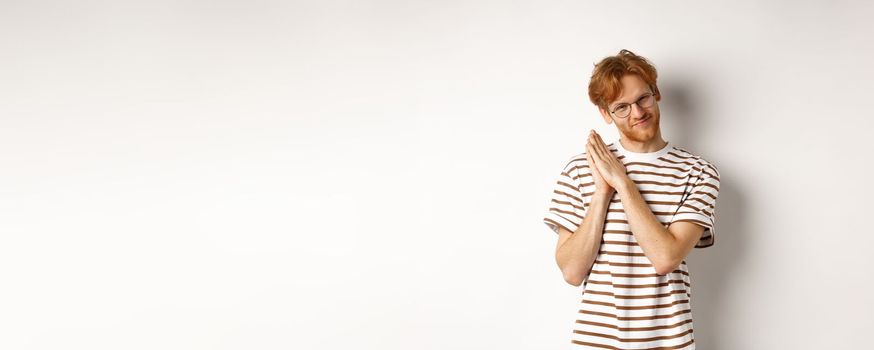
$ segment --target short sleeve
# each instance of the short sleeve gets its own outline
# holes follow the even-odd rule
[[[542,221],[556,233],[559,233],[559,227],[563,227],[569,231],[574,232],[582,222],[585,216],[587,206],[584,201],[584,197],[582,194],[582,186],[580,182],[580,168],[585,166],[584,162],[575,161],[573,157],[558,175],[553,185],[552,191],[550,195],[550,200]]]
[[[719,173],[716,167],[710,163],[702,159],[700,165],[701,171],[697,176],[693,177],[694,181],[690,190],[683,200],[678,210],[672,218],[671,223],[683,221],[694,223],[704,227],[705,229],[699,241],[694,248],[704,248],[709,247],[715,244],[716,200],[718,196],[720,185]]]

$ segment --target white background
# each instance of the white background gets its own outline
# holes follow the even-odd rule
[[[542,221],[553,182],[570,156],[583,152],[587,130],[595,128],[610,142],[619,136],[587,99],[587,86],[594,62],[625,47],[652,60],[659,71],[663,136],[715,163],[721,172],[716,245],[690,254],[696,338],[701,349],[856,349],[870,343],[872,300],[871,160],[874,5],[861,1],[723,1],[612,1],[606,4],[584,1],[76,1],[3,1],[0,12],[0,349],[556,349],[568,347],[580,290],[564,282],[553,258],[556,236]]]

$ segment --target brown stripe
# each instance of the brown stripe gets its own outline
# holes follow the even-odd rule
[[[663,182],[648,180],[639,180],[637,181],[633,181],[638,185],[647,184],[663,186],[674,187],[685,187],[691,183],[688,181],[681,183],[675,183]]]
[[[627,252],[606,251],[603,251],[603,250],[598,252],[600,256],[600,254],[607,255],[626,256],[645,257],[645,253]]]
[[[715,166],[708,162],[709,163],[703,163],[704,165],[704,169],[703,167],[702,172],[707,174],[713,177],[719,179],[718,170]],[[708,172],[712,170],[712,173]]]
[[[710,173],[710,168],[709,164],[703,164],[706,166],[700,169],[702,170],[694,175],[703,179],[708,179],[712,178],[718,182],[719,180],[719,174],[717,173]]]
[[[676,158],[683,159],[693,159],[696,157],[689,155],[691,156],[686,156],[680,155],[671,151],[670,151],[666,153],[675,156]]]
[[[603,232],[606,234],[615,234],[628,235],[632,235],[634,234],[629,231],[619,230],[604,230]],[[610,232],[612,231],[621,231],[619,232]]]
[[[666,158],[664,157],[665,156],[657,158],[663,161],[675,164],[683,164],[691,166],[694,166],[694,163],[683,161],[678,161],[670,160]]]
[[[719,191],[719,187],[717,187],[717,186],[707,182],[700,182],[699,185],[712,188],[717,192]],[[701,192],[704,193],[708,193],[706,192]]]
[[[571,232],[574,232],[574,230],[567,226],[563,224],[557,222],[553,220],[548,218],[546,218],[542,219],[546,222],[550,223],[555,226],[560,227],[562,227]]]
[[[626,284],[615,284],[611,281],[606,281],[590,280],[586,283],[594,284],[607,285],[613,286],[615,288],[647,288],[664,287],[670,284],[675,283],[681,283],[690,288],[691,284],[682,280],[674,279],[669,281],[657,284],[642,284],[638,285]]]
[[[629,170],[625,173],[628,174],[635,174],[648,175],[660,177],[668,177],[678,179],[685,179],[686,177],[681,175],[667,174],[653,172],[636,170]],[[634,181],[633,178],[632,181]]]
[[[677,205],[681,204],[679,202],[659,201],[654,201],[656,200],[651,201],[647,201],[645,200],[646,203],[652,205]],[[616,198],[615,202],[621,202],[621,199]]]
[[[705,169],[701,172],[696,174],[694,174],[688,179],[691,180],[699,181],[704,180],[709,180],[711,179],[716,181],[717,183],[720,180],[718,175],[708,173]]]
[[[629,236],[633,236],[633,234],[631,231],[619,230],[604,230],[603,233],[606,234],[618,235]],[[673,222],[677,222],[679,220],[674,220],[670,223],[666,224],[667,227],[671,227],[670,226]]]
[[[575,340],[570,340],[573,344],[589,346],[615,350],[622,350],[620,349],[612,346],[601,344],[586,342]]]
[[[653,320],[660,319],[669,318],[684,314],[691,313],[691,309],[687,309],[679,311],[670,314],[649,316],[625,317],[621,317],[614,314],[587,310],[579,310],[578,313],[588,314],[593,315],[614,318],[621,321]]]
[[[667,205],[671,206],[676,205],[680,205],[682,202],[661,201],[655,200],[648,200],[644,198],[645,202],[649,205]],[[621,204],[621,198],[618,196],[614,196],[614,198],[610,200],[610,204]],[[594,191],[592,192],[586,192],[582,193],[582,197],[588,197],[593,195]],[[584,202],[584,205],[587,209],[589,204],[590,203]]]
[[[679,150],[684,153],[691,158],[694,158],[699,162],[712,169],[713,171],[718,172],[716,168],[713,164],[702,157],[694,154],[693,153],[681,148],[675,147],[678,151]]]
[[[557,189],[553,190],[553,199],[559,198],[559,196],[563,196],[564,198],[576,200],[577,201],[584,205],[585,203],[581,198],[580,196],[569,193],[563,192]]]
[[[671,325],[656,326],[646,327],[621,327],[614,325],[609,324],[590,321],[580,320],[576,320],[576,323],[614,329],[618,331],[630,332],[633,331],[650,331],[664,329],[668,329],[675,328],[694,321],[691,319],[687,319]]]
[[[587,300],[583,299],[582,303],[598,305],[612,307],[618,310],[648,310],[653,309],[666,308],[682,304],[686,304],[690,302],[690,299],[677,300],[673,302],[665,304],[650,305],[642,306],[618,306],[613,303]]]
[[[709,173],[701,168],[698,168],[689,163],[681,163],[671,162],[677,164],[687,164],[692,167],[689,169],[684,169],[675,167],[651,165],[650,167],[660,169],[667,169],[678,170],[684,174],[680,175],[667,173],[651,172],[639,170],[626,169],[626,174],[636,173],[653,175],[663,177],[670,177],[675,179],[691,181],[695,181],[703,177],[699,176],[703,173],[709,176],[705,178],[711,178],[719,182],[719,175]],[[590,172],[578,173],[578,176],[573,176],[563,172],[562,174],[575,181],[579,182],[585,186],[593,185],[595,182],[583,182],[582,178],[590,179],[592,177]],[[590,167],[587,166],[577,166],[576,168],[586,169]],[[636,183],[640,184],[642,182],[631,179]]]
[[[638,185],[650,185],[648,184],[663,186],[679,188],[685,188],[695,183],[691,178],[681,183],[662,182],[650,180],[633,180],[634,183]],[[585,192],[584,188],[589,187],[594,185],[594,181],[590,182],[580,183],[579,188],[580,192]]]
[[[628,236],[633,236],[633,235],[632,231],[622,230],[603,230],[604,235],[605,234],[610,234]],[[666,226],[664,227],[668,227],[670,224],[666,222],[664,225]],[[617,227],[615,226],[604,226],[607,227]],[[625,226],[630,226],[626,224]]]
[[[650,205],[677,205],[682,204],[679,202],[660,201],[650,200],[646,200],[645,198],[645,202]],[[618,197],[620,196],[614,196],[614,197],[610,202],[611,204],[616,203],[621,203],[621,198]],[[592,192],[587,195],[591,195],[594,193]]]
[[[596,264],[600,263],[601,264],[616,266],[635,267],[654,267],[650,264],[646,263],[630,263],[614,262],[596,259],[594,262]],[[641,256],[645,253],[629,252],[620,252],[608,250],[603,250],[598,252],[606,255],[629,256]],[[626,245],[626,246],[639,247],[639,245],[635,242],[613,241],[607,241],[602,239],[602,244]],[[685,260],[681,262],[681,266],[686,266]],[[633,254],[635,255],[628,255]]]
[[[674,222],[690,222],[698,224],[706,228],[709,228],[711,224],[703,222],[699,220],[691,219],[677,219],[679,220],[674,220]]]
[[[571,202],[561,201],[555,198],[554,197],[551,201],[551,202],[559,204],[568,205],[580,210],[585,211],[586,207],[584,204],[583,206],[577,205]]]
[[[622,350],[622,349],[608,345],[586,342],[576,340],[572,340],[571,342],[578,345],[583,345],[596,347],[615,350]],[[694,339],[693,339],[685,343],[677,346],[652,348],[642,349],[643,350],[676,350],[683,349],[690,345],[694,343]]]
[[[577,191],[580,190],[576,187],[570,184],[564,182],[560,180],[559,180],[555,182],[557,183],[556,184],[566,187],[571,190]]]
[[[611,296],[617,299],[654,299],[663,298],[671,296],[675,294],[685,294],[688,292],[685,290],[673,290],[668,293],[657,294],[643,295],[617,295],[611,292],[590,290],[586,290],[585,293],[590,294]]]
[[[593,274],[609,275],[615,277],[643,278],[652,277],[659,277],[663,275],[654,274],[632,274],[614,273],[611,271],[604,271],[592,269],[590,273]],[[670,273],[679,273],[688,276],[689,274],[688,272],[676,269]],[[606,254],[609,255],[619,255],[617,254]],[[601,253],[607,253],[605,252],[598,252]]]
[[[681,195],[685,193],[685,191],[681,191],[675,192],[667,191],[647,190],[642,190],[638,189],[641,194],[652,194],[673,195]]]
[[[583,217],[573,212],[566,211],[554,208],[550,208],[549,211],[553,212],[566,214],[568,215],[572,215],[582,220],[583,219],[585,219]]]
[[[628,222],[627,220],[617,219],[608,219],[604,221],[607,223],[612,223],[627,224]],[[669,223],[670,222],[659,220],[660,224],[665,225]]]
[[[653,267],[651,264],[647,263],[626,263],[614,262],[598,260],[595,260],[594,264],[611,265],[609,266],[631,267],[646,268]]]
[[[663,156],[656,159],[675,164],[682,164],[690,166],[694,172],[698,172],[702,171],[702,168],[696,167],[696,163],[685,160],[696,160],[712,170],[718,174],[718,170],[711,163],[704,161],[698,157],[689,152],[683,151],[688,155],[682,155],[672,152],[667,153],[677,158],[676,160],[669,159]],[[588,169],[589,167],[585,151],[572,159],[568,164],[575,163],[579,164],[570,169]],[[640,164],[658,167],[661,165],[645,162],[629,162],[624,165]],[[623,154],[616,157],[621,160],[626,158]],[[683,168],[673,168],[676,169],[683,169],[682,172],[688,172],[689,169]],[[618,152],[615,148],[610,151]]]
[[[638,243],[634,242],[624,241],[618,241],[602,240],[601,244],[606,244],[623,245],[630,246],[634,247],[639,246]]]
[[[698,174],[683,174],[682,177],[674,177],[674,179],[683,180],[682,185],[691,184],[699,181],[703,179],[712,179],[719,183],[719,178],[715,176],[703,177]],[[675,186],[681,185],[679,183],[667,182],[659,182],[651,180],[632,179],[635,184],[656,184],[666,186],[672,185]],[[587,174],[576,177],[571,178],[576,181],[581,183],[580,186],[585,187],[594,185],[594,181],[587,182],[583,182],[584,180],[579,178],[586,178],[586,180],[591,178],[591,174]],[[655,174],[661,175],[661,173],[657,173]]]
[[[652,274],[632,274],[614,273],[611,271],[602,271],[593,269],[589,274],[594,274],[609,275],[613,277],[639,278],[644,278],[659,277],[659,275],[654,273]]]
[[[613,233],[630,234],[628,235],[632,234],[632,231],[628,230],[620,230],[612,229],[610,230],[605,230],[602,232],[607,233]]]
[[[677,167],[667,166],[663,165],[659,165],[651,163],[643,162],[629,162],[624,164],[626,167],[631,166],[644,166],[663,169],[670,169],[688,173],[690,169],[688,169]],[[698,169],[693,167],[691,170],[694,170]]]
[[[708,209],[713,209],[713,205],[708,205],[704,208],[700,208],[696,206],[692,205],[692,203],[684,203],[684,204],[680,206],[677,210],[678,210],[674,215],[680,214],[683,213],[687,213],[690,211],[683,211],[680,209],[687,208],[693,209],[692,213],[697,213],[706,215],[707,216],[711,215],[712,212],[707,210]]]
[[[666,336],[661,336],[645,338],[621,338],[616,336],[585,331],[578,330],[574,330],[574,333],[592,336],[594,336],[612,339],[622,342],[647,342],[651,341],[672,339],[682,337],[688,334],[692,333],[692,329],[688,329],[685,331],[674,335]]]
[[[704,208],[708,209],[712,208],[713,204],[715,204],[715,202],[711,203],[705,201],[699,198],[694,197],[690,197],[686,199],[688,200],[689,199],[696,201],[705,205],[706,207]],[[698,209],[700,210],[704,209],[703,207],[702,209]]]
[[[672,212],[667,212],[653,211],[653,214],[655,215],[668,216],[676,214]],[[625,213],[624,209],[608,209],[607,213]]]
[[[707,169],[703,167],[697,167],[694,163],[690,164],[686,163],[690,167],[676,167],[644,162],[630,162],[623,165],[627,166],[631,165],[640,166],[645,166],[662,169],[670,169],[674,170],[679,171],[687,175],[692,174],[699,174],[703,172],[716,177],[716,176],[706,172]],[[705,166],[709,166],[707,163]]]
[[[686,154],[687,155],[692,155],[692,153],[685,149],[674,145],[674,147],[675,149],[680,151]]]

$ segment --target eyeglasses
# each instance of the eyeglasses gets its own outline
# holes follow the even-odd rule
[[[632,108],[631,104],[625,103],[620,103],[614,110],[610,112],[613,115],[618,118],[625,118],[629,116],[631,112]],[[649,92],[640,97],[634,104],[636,104],[642,108],[648,108],[652,106],[655,99],[653,93]]]

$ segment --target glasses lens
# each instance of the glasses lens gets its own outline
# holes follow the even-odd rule
[[[652,106],[654,99],[654,95],[652,94],[648,94],[641,99],[638,104],[642,107],[647,108]]]
[[[614,111],[614,115],[620,118],[624,118],[628,116],[630,112],[631,109],[629,105],[625,104],[618,106]]]

